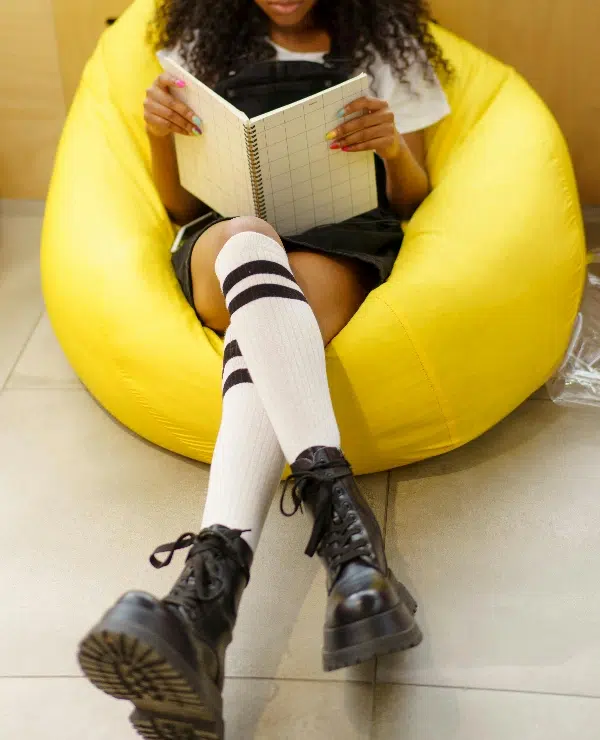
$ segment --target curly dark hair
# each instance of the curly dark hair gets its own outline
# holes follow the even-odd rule
[[[181,55],[188,69],[206,84],[213,85],[233,70],[239,69],[240,61],[248,63],[272,59],[277,54],[268,41],[268,18],[253,0],[159,0],[157,11],[150,28],[151,41],[155,48],[171,48],[179,44]],[[431,33],[428,24],[431,17],[427,0],[320,0],[315,7],[317,24],[330,34],[331,50],[326,59],[346,59],[352,62],[354,69],[370,69],[377,53],[390,65],[400,80],[404,80],[407,68],[414,60],[415,39],[428,56],[422,62],[426,75],[432,77],[427,58],[438,72],[451,75],[451,68]]]

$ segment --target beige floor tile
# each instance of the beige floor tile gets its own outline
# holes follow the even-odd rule
[[[1,389],[37,323],[42,311],[42,302],[39,277],[39,241],[41,225],[41,218],[33,216],[0,215],[0,389]]]
[[[81,388],[81,384],[70,365],[58,343],[47,315],[44,313],[7,383],[7,388]]]
[[[398,576],[407,577],[421,603],[420,618],[425,634],[425,644],[403,656],[387,657],[379,662],[378,677],[383,681],[600,695],[600,592],[597,585],[600,568],[600,462],[598,450],[600,415],[558,410],[550,404],[533,401],[472,447],[440,460],[393,472],[388,517],[387,552]]]
[[[388,740],[395,738],[406,740],[503,740],[518,738],[524,740],[597,740],[600,732],[600,700],[549,695],[408,686],[378,686],[375,693],[374,728],[373,740]]]
[[[0,678],[0,735],[3,740],[134,740],[139,737],[130,725],[128,718],[131,708],[129,703],[113,700],[94,688],[84,678]]]
[[[600,479],[600,458],[598,444],[600,437],[600,410],[593,408],[564,408],[551,403],[531,402],[524,404],[505,420],[479,439],[450,454],[437,457],[416,465],[398,469],[392,474],[396,482],[409,482],[414,478],[423,479],[444,476],[458,477],[470,471],[474,474],[520,482],[527,481],[546,481],[549,477],[569,480],[572,476]]]
[[[248,677],[249,676],[368,681],[372,679],[374,666],[372,662],[346,670],[325,674],[322,669],[321,653],[326,597],[324,572],[317,557],[310,559],[303,554],[310,534],[309,518],[298,512],[294,518],[284,518],[279,512],[279,499],[273,505],[257,553],[250,584],[242,602],[238,625],[228,658],[227,675]],[[387,473],[360,477],[359,483],[382,524],[384,519],[387,484]]]
[[[199,526],[207,481],[207,468],[162,451],[131,435],[107,416],[84,391],[5,391],[0,396],[0,539],[3,544],[3,561],[0,570],[0,590],[6,596],[0,614],[0,673],[4,675],[63,675],[79,673],[75,658],[76,643],[123,591],[135,586],[161,594],[169,588],[183,564],[183,555],[163,571],[155,571],[147,561],[153,548]]]
[[[326,682],[229,679],[225,688],[225,716],[227,740],[335,740],[369,740],[372,706],[372,686],[367,684]]]
[[[224,694],[225,706],[226,740],[321,740],[368,740],[372,710],[372,687],[361,684],[345,684],[284,681],[231,679],[227,682]],[[138,737],[129,724],[130,703],[112,699],[93,687],[84,678],[0,678],[0,716],[2,740],[123,740],[133,740]]]

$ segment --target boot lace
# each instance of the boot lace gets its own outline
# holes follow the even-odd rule
[[[280,512],[287,517],[293,517],[299,510],[303,512],[303,503],[310,494],[316,495],[314,525],[305,553],[311,558],[316,552],[330,563],[332,567],[339,567],[362,556],[371,556],[371,549],[362,526],[350,503],[335,495],[334,490],[336,481],[348,476],[348,469],[334,462],[319,463],[309,470],[291,474],[285,482],[280,501]],[[287,512],[285,508],[285,497],[292,481],[291,495],[293,508]]]
[[[224,559],[233,559],[244,573],[248,582],[250,576],[248,567],[227,538],[213,531],[198,534],[188,532],[183,534],[174,542],[162,545],[156,548],[150,557],[151,564],[158,569],[168,566],[171,562],[175,551],[191,547],[186,560],[186,567],[164,601],[183,606],[194,615],[198,601],[209,602],[218,599],[224,592],[226,581],[224,570]],[[167,552],[167,557],[162,561],[155,555]],[[243,530],[234,530],[237,537],[242,534]]]

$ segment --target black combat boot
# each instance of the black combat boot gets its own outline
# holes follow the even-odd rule
[[[415,647],[423,638],[414,618],[417,604],[405,587],[397,581],[387,565],[381,531],[374,515],[358,488],[347,460],[337,448],[314,447],[304,451],[291,466],[294,485],[292,492],[295,507],[291,513],[284,510],[285,489],[282,498],[282,513],[291,516],[304,504],[314,519],[313,531],[305,553],[311,557],[317,551],[327,571],[328,598],[324,635],[323,662],[326,672],[366,661],[376,656]]]
[[[215,524],[196,535],[187,532],[175,542],[157,548],[150,559],[153,566],[159,568],[169,564],[175,551],[191,546],[183,572],[168,595],[162,601],[144,592],[127,592],[80,643],[78,657],[82,670],[97,687],[114,697],[131,700],[136,707],[130,719],[138,733],[148,740],[222,740],[224,733],[222,713],[222,695],[225,651],[231,640],[240,600],[248,581],[253,554],[239,531]],[[169,553],[163,562],[155,558],[158,553]]]

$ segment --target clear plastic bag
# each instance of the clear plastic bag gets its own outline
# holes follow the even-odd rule
[[[584,405],[600,408],[600,249],[591,251],[587,284],[580,312],[577,317],[571,342],[563,364],[546,386],[552,400],[559,405],[572,406]]]

